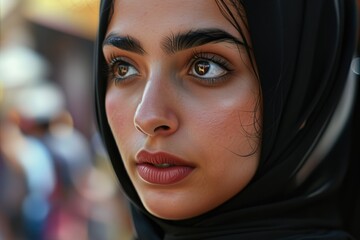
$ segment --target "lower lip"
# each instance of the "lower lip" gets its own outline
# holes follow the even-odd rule
[[[173,166],[165,168],[159,168],[154,166],[150,164],[138,164],[137,166],[137,170],[141,178],[147,182],[154,184],[160,184],[164,185],[169,184],[173,184],[179,182],[188,176],[193,170],[193,168],[188,166]]]

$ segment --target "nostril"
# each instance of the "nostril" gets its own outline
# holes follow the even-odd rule
[[[161,129],[166,131],[167,130],[171,129],[170,128],[170,127],[165,125],[161,125],[161,126],[156,127],[154,130],[155,133],[156,131]]]
[[[160,130],[166,131],[170,130],[170,127],[166,125],[162,125],[157,127],[151,132],[147,132],[143,130],[140,126],[137,125],[135,126],[138,131],[146,135],[150,135],[149,136],[154,134]]]

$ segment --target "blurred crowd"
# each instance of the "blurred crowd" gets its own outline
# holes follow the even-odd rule
[[[47,19],[53,23],[41,22],[38,12],[34,18],[26,6],[34,6],[32,0],[0,0],[1,19],[0,36],[0,240],[67,240],[71,239],[84,240],[130,239],[132,229],[127,207],[96,130],[92,108],[92,59],[93,33],[86,34],[76,30],[73,25],[68,32],[66,24],[61,23],[61,19]],[[68,0],[70,5],[86,10],[81,4],[85,4],[90,12],[97,15],[98,2],[89,0],[84,1]]]

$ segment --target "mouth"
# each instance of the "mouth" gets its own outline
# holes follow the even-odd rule
[[[170,154],[163,152],[152,153],[142,150],[136,156],[136,166],[137,172],[142,180],[143,179],[147,183],[164,185],[169,184],[173,184],[179,182],[187,177],[193,171],[195,167],[191,164],[180,158]]]
[[[158,168],[167,168],[172,166],[176,166],[168,163],[163,163],[161,164],[154,164],[153,166],[157,167]]]

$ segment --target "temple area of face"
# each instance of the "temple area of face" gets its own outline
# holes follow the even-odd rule
[[[177,52],[208,44],[215,43],[227,43],[234,44],[234,46],[239,47],[244,46],[244,42],[233,36],[229,33],[220,29],[210,28],[203,29],[191,30],[184,33],[179,33],[164,37],[161,43],[161,47],[164,52],[169,55],[177,53]],[[110,33],[105,39],[103,43],[103,47],[109,45],[114,46],[118,48],[123,50],[133,52],[142,55],[146,54],[146,52],[142,46],[139,40],[130,36],[122,36],[115,33]]]

